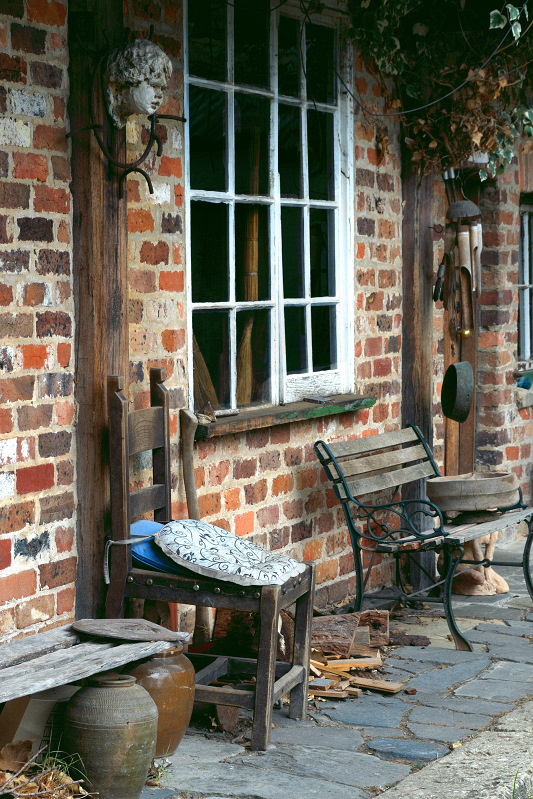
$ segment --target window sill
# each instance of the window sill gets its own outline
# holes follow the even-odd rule
[[[335,396],[323,404],[304,402],[293,403],[282,406],[263,406],[241,411],[237,416],[219,418],[216,422],[204,425],[198,425],[195,436],[196,440],[209,438],[280,425],[287,423],[336,415],[372,407],[377,399],[367,396],[345,394]]]

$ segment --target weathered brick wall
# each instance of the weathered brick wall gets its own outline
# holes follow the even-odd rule
[[[74,468],[73,334],[74,330],[71,272],[71,218],[70,177],[65,112],[68,89],[66,35],[66,0],[10,0],[0,5],[0,454],[0,635],[19,634],[68,620],[73,615],[76,556],[74,538],[75,477]]]

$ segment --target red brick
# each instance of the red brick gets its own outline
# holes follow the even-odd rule
[[[297,543],[301,541],[312,537],[312,522],[302,521],[292,524],[291,531],[291,539],[293,543]]]
[[[28,0],[27,7],[28,20],[51,26],[65,26],[67,9],[65,4],[60,3],[55,0]]]
[[[161,290],[175,292],[184,292],[184,273],[176,271],[168,272],[170,271],[162,271],[159,276],[159,287]]]
[[[257,511],[257,515],[258,523],[260,527],[267,527],[278,523],[279,519],[279,505],[272,505],[265,507],[261,508]]]
[[[25,179],[42,181],[46,181],[48,177],[48,166],[47,157],[33,153],[13,152],[13,157],[14,161],[13,176],[18,179]]]
[[[147,263],[151,265],[156,265],[161,263],[168,264],[169,256],[169,245],[165,242],[161,241],[156,243],[148,242],[144,242],[142,245],[140,255],[140,261],[143,263]]]
[[[18,629],[23,629],[48,620],[55,615],[55,598],[53,594],[48,594],[33,598],[27,602],[19,603],[15,610],[15,616]]]
[[[235,533],[240,536],[243,536],[253,532],[254,528],[254,511],[249,512],[235,516]]]
[[[8,409],[0,409],[0,434],[5,434],[11,432],[13,429],[13,424],[12,411]]]
[[[16,476],[16,485],[18,493],[22,494],[40,491],[53,487],[54,483],[54,467],[52,463],[47,463],[36,466],[18,469]]]
[[[56,312],[49,311],[37,314],[36,331],[38,337],[57,336],[70,337],[72,333],[72,324],[70,316],[66,313],[58,311]]]
[[[162,344],[165,351],[170,352],[176,352],[185,346],[185,332],[182,328],[177,330],[164,330],[162,333]]]
[[[0,53],[0,81],[11,82],[26,84],[27,80],[27,64],[25,60],[19,57],[12,57],[5,53]]]
[[[311,488],[316,484],[317,480],[317,469],[316,468],[312,469],[307,469],[297,473],[296,478],[296,486],[298,490],[302,490],[306,488]]]
[[[59,188],[55,188],[48,186],[36,186],[34,190],[34,210],[38,212],[52,212],[65,214],[69,212],[70,208],[70,193],[65,189]]]
[[[64,368],[68,367],[70,363],[71,351],[71,345],[68,343],[59,343],[57,347],[57,359],[59,366]]]
[[[33,145],[35,149],[57,151],[67,151],[68,147],[68,142],[63,128],[44,125],[37,125],[34,130],[33,139]]]
[[[66,613],[72,614],[74,612],[75,598],[76,594],[74,588],[67,588],[57,592],[57,615],[62,615]]]
[[[234,461],[233,470],[233,477],[236,479],[248,479],[256,474],[257,464],[257,460],[255,459],[239,459]]]
[[[226,510],[231,511],[237,510],[241,507],[240,494],[240,489],[231,489],[224,492],[224,503]]]
[[[180,178],[182,177],[182,165],[180,157],[173,157],[162,155],[160,163],[158,173],[160,176],[164,176]]]
[[[7,306],[13,302],[13,292],[12,287],[5,284],[0,284],[0,306]]]
[[[266,471],[279,470],[281,461],[279,451],[271,451],[261,454],[259,458],[259,468],[261,472]]]
[[[175,193],[175,205],[178,207],[182,207],[184,198],[184,187],[179,185],[175,185],[174,189]]]
[[[263,479],[256,482],[258,483],[246,485],[244,489],[245,499],[245,503],[249,505],[255,505],[265,500],[267,493],[267,481]]]
[[[76,579],[76,557],[71,557],[51,563],[47,563],[39,565],[40,584],[42,588],[54,588],[74,583]]]
[[[5,636],[10,633],[14,632],[15,628],[14,613],[14,609],[10,608],[2,611],[0,611],[0,635]]]
[[[274,478],[272,484],[272,495],[277,496],[281,494],[286,494],[292,490],[294,481],[292,475],[288,474],[283,474]]]
[[[284,502],[282,507],[285,518],[289,520],[296,519],[300,519],[303,514],[303,502],[301,499],[289,500],[291,501]]]
[[[301,464],[303,460],[303,447],[293,447],[291,448],[287,448],[284,453],[284,460],[286,465],[290,467],[297,466]]]
[[[128,211],[128,232],[133,233],[154,232],[154,220],[151,212],[146,210],[140,209],[136,210],[132,209]]]
[[[15,402],[32,399],[34,391],[35,378],[31,376],[23,376],[25,377],[0,379],[0,403]]]
[[[230,462],[227,460],[223,461],[219,461],[209,467],[209,486],[217,486],[222,484],[229,473],[230,469]]]
[[[11,183],[3,180],[0,184],[0,207],[12,209],[25,209],[29,208],[30,185]]]
[[[12,558],[11,539],[0,539],[0,570],[8,568],[11,566]]]
[[[201,517],[214,515],[220,512],[221,508],[221,494],[217,492],[218,493],[211,493],[202,495],[198,497],[198,501]]]
[[[317,584],[336,579],[338,572],[338,561],[334,560],[330,560],[316,564],[316,580]]]
[[[304,547],[302,557],[304,561],[314,561],[319,560],[322,554],[323,545],[321,540],[314,540],[308,542]]]
[[[23,369],[44,369],[50,367],[49,360],[49,354],[48,347],[44,345],[35,345],[29,344],[18,347],[17,350]]]
[[[46,286],[42,283],[31,283],[23,286],[23,304],[32,307],[43,304],[44,302]]]
[[[0,603],[4,603],[15,600],[35,594],[37,585],[37,578],[36,573],[32,568],[9,576],[4,576],[0,582]]]

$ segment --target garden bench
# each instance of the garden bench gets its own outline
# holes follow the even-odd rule
[[[71,624],[23,638],[0,644],[0,706],[8,701],[77,681],[105,671],[114,670],[141,659],[150,657],[168,648],[175,646],[175,642],[161,640],[145,641],[130,641],[98,637],[76,632]],[[189,636],[184,633],[176,633],[175,638],[181,637],[182,642],[186,642]],[[129,620],[130,625],[135,620]]]
[[[379,553],[394,555],[396,562],[396,582],[400,592],[394,597],[405,602],[422,599],[426,602],[442,602],[446,619],[457,649],[472,651],[471,644],[458,629],[452,606],[452,586],[458,565],[470,568],[504,565],[522,568],[528,591],[533,600],[533,584],[531,578],[530,557],[533,540],[533,507],[526,507],[519,488],[517,503],[510,508],[491,510],[488,521],[478,521],[463,517],[463,523],[453,524],[435,504],[427,499],[402,499],[397,496],[399,488],[419,480],[442,477],[428,446],[419,430],[413,425],[388,433],[330,444],[320,441],[315,444],[315,450],[342,506],[348,527],[355,561],[356,583],[355,611],[360,611],[367,583],[363,578],[362,551],[371,552],[367,580],[374,557]],[[522,561],[509,563],[485,558],[476,561],[464,559],[465,544],[524,521],[529,525]],[[440,578],[421,590],[407,593],[400,562],[401,557],[411,558],[414,552],[440,551],[444,557]]]

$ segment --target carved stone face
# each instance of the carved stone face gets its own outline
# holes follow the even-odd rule
[[[163,92],[167,82],[164,76],[153,76],[151,79],[143,81],[136,85],[131,86],[126,90],[122,109],[123,114],[128,116],[131,114],[143,114],[150,115],[156,112],[161,105],[163,100]]]

